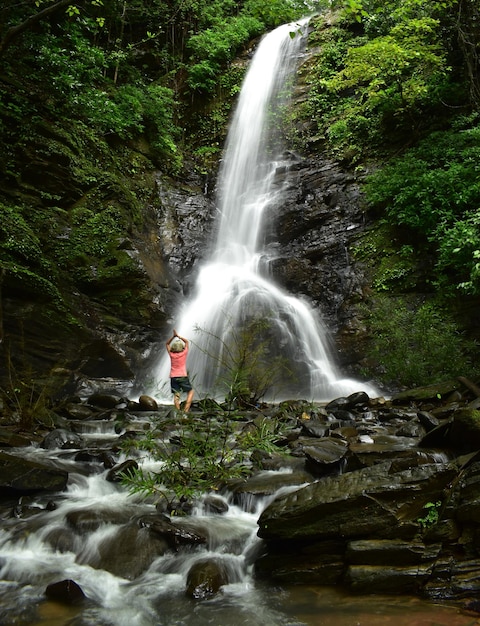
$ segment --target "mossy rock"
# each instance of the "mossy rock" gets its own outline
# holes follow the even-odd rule
[[[461,384],[455,380],[450,380],[444,382],[408,390],[398,393],[392,396],[392,401],[399,404],[411,401],[420,401],[440,400],[451,394],[452,392],[461,388]]]

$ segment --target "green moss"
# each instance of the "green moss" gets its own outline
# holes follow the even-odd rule
[[[384,221],[379,221],[374,226],[363,233],[353,245],[351,251],[354,258],[367,266],[372,285],[377,292],[402,293],[412,291],[418,288],[422,289],[425,281],[425,273],[428,269],[422,256],[414,250],[413,246],[403,242],[399,231]]]

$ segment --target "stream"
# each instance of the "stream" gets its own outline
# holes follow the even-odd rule
[[[203,532],[208,538],[207,544],[167,551],[159,556],[146,554],[153,542],[142,543],[142,530],[138,532],[138,520],[156,513],[152,501],[130,494],[122,484],[107,481],[108,471],[99,463],[78,461],[79,449],[47,449],[33,445],[26,448],[12,448],[8,453],[68,471],[68,483],[63,493],[24,497],[21,503],[3,500],[0,510],[0,624],[28,626],[207,626],[349,626],[390,624],[396,626],[463,626],[480,623],[472,617],[461,613],[455,608],[423,601],[414,597],[352,596],[332,587],[273,585],[255,579],[253,568],[255,559],[261,551],[261,541],[257,536],[257,520],[263,508],[276,496],[252,498],[235,505],[229,493],[214,494],[228,506],[223,514],[213,513],[202,500],[188,516],[172,517],[178,527]],[[186,595],[187,575],[194,562],[213,556],[224,565],[228,580],[213,597],[194,599]],[[112,449],[119,435],[112,420],[81,422],[86,449],[92,452]],[[86,597],[81,603],[69,605],[46,598],[46,586],[70,579],[79,585]],[[128,537],[134,525],[137,529],[134,545],[143,563],[151,561],[146,569],[136,571],[136,554]],[[155,462],[147,455],[136,460],[145,471],[155,469]],[[91,511],[104,522],[91,524]],[[138,428],[145,428],[145,418],[139,418]]]

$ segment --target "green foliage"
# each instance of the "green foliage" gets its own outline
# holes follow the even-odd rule
[[[227,419],[218,420],[208,416],[190,425],[183,423],[173,445],[166,447],[161,445],[151,446],[151,437],[136,442],[136,447],[141,450],[149,450],[155,460],[163,462],[161,468],[158,472],[147,473],[140,470],[131,475],[124,475],[124,481],[132,491],[159,495],[171,502],[174,494],[176,499],[191,498],[214,489],[218,489],[221,484],[230,479],[243,476],[247,470],[245,464],[245,450],[231,447],[232,423]]]
[[[368,355],[372,362],[375,374],[384,382],[407,387],[426,385],[456,377],[461,373],[472,376],[476,370],[471,360],[476,347],[463,338],[455,322],[446,311],[430,302],[417,305],[399,297],[378,296],[373,299],[370,309],[366,311],[371,339],[371,344]]]
[[[126,227],[118,210],[112,206],[98,212],[93,211],[84,207],[79,207],[71,211],[69,224],[52,245],[52,253],[62,267],[68,271],[70,278],[84,288],[89,284],[105,283],[123,279],[129,274],[136,271],[135,265],[128,255],[126,251],[121,249],[120,244]]]
[[[291,22],[312,12],[312,3],[304,0],[271,0],[267,3],[262,0],[246,0],[244,7],[245,13],[251,15],[262,23],[266,29],[272,29],[284,23]],[[323,3],[314,3],[318,5]],[[326,1],[322,4],[326,5]]]
[[[43,255],[41,240],[35,227],[27,218],[28,210],[24,207],[7,205],[0,203],[0,265],[6,272],[6,280],[9,285],[27,290],[38,299],[49,300],[57,306],[61,305],[62,298],[55,284],[56,267]]]
[[[358,47],[349,49],[344,60],[345,65],[335,77],[326,82],[326,88],[338,92],[351,88],[355,89],[359,110],[365,112],[378,110],[386,112],[393,110],[399,115],[421,103],[428,96],[431,81],[436,79],[437,74],[445,73],[445,64],[441,48],[435,40],[435,30],[438,25],[434,20],[425,19],[402,25],[401,29],[393,28],[390,35],[376,38]]]
[[[466,292],[475,294],[480,292],[478,260],[480,253],[479,217],[480,213],[480,150],[479,146],[480,126],[459,132],[452,131],[433,134],[400,157],[391,161],[381,170],[369,177],[366,189],[368,200],[374,207],[383,208],[391,223],[409,229],[435,258],[433,281],[448,291],[449,285]]]
[[[246,429],[237,436],[237,441],[241,449],[247,451],[260,450],[272,455],[280,453],[280,449],[277,445],[279,434],[276,429],[276,425],[274,421],[265,418],[261,418],[255,422],[252,428]]]
[[[459,291],[474,295],[480,293],[480,208],[475,211],[465,213],[463,219],[454,223],[451,227],[443,230],[439,252],[437,266],[439,274],[439,283],[447,288],[451,285],[449,280],[447,284],[446,276],[454,269],[455,275],[464,278],[456,286]]]
[[[170,169],[177,172],[181,164],[175,141],[178,131],[173,121],[173,112],[176,105],[173,92],[170,88],[146,81],[131,68],[130,83],[115,85],[105,75],[121,62],[128,62],[129,50],[109,52],[91,43],[78,28],[74,26],[69,29],[68,48],[62,39],[52,35],[47,37],[34,62],[49,84],[55,99],[53,103],[56,111],[61,110],[66,114],[93,126],[97,132],[106,135],[114,133],[125,140],[145,133],[158,153],[170,157]]]
[[[426,503],[424,507],[425,515],[417,520],[424,530],[429,528],[434,525],[438,523],[440,515],[440,509],[442,505],[442,501],[438,501],[434,502],[430,502]]]
[[[0,203],[0,242],[3,263],[9,261],[26,262],[34,264],[41,263],[44,261],[41,251],[41,244],[37,234],[25,218],[25,207],[11,206]]]
[[[188,41],[187,48],[191,54],[191,63],[188,72],[188,84],[191,90],[212,93],[218,85],[218,80],[223,68],[234,59],[241,49],[249,43],[252,39],[281,24],[292,21],[310,12],[309,3],[301,0],[272,0],[266,3],[261,0],[247,0],[240,11],[233,15],[223,10],[209,13],[203,30],[191,36]]]
[[[257,318],[253,317],[242,324],[235,326],[225,313],[228,324],[228,330],[225,340],[201,328],[195,330],[207,336],[208,354],[212,361],[212,370],[216,373],[217,379],[214,384],[216,390],[225,395],[225,401],[230,408],[253,406],[284,376],[292,376],[288,366],[288,361],[285,357],[271,355],[271,347],[273,339],[270,335],[271,327],[270,321],[266,317]]]
[[[171,437],[168,444],[163,441],[161,424],[141,438],[126,440],[122,446],[125,453],[147,454],[151,458],[162,463],[160,469],[154,472],[148,472],[140,470],[123,475],[123,480],[132,492],[156,495],[166,500],[170,508],[175,507],[176,502],[194,498],[209,491],[218,490],[230,481],[250,475],[253,471],[251,456],[255,450],[263,450],[270,454],[283,454],[282,450],[275,445],[279,437],[279,422],[260,416],[253,421],[241,427],[242,414],[226,413],[219,409],[209,411],[199,416],[190,413],[178,426],[178,432]]]
[[[455,2],[429,3],[424,1],[400,2],[356,1],[339,3],[351,19],[337,20],[327,27],[322,19],[312,21],[316,31],[309,39],[320,47],[309,69],[307,80],[311,87],[304,115],[318,125],[319,134],[327,138],[329,147],[335,155],[352,161],[358,161],[364,156],[374,154],[388,143],[398,144],[419,136],[429,129],[433,116],[448,116],[453,110],[448,111],[444,106],[461,106],[467,96],[465,89],[457,80],[458,72],[452,72],[452,50],[455,46]],[[350,28],[352,20],[362,23],[363,29],[355,27],[355,36]]]
[[[189,68],[188,85],[195,90],[212,91],[216,85],[222,65],[232,60],[242,45],[246,44],[251,38],[260,34],[263,29],[263,24],[254,18],[246,16],[242,16],[223,21],[217,21],[214,27],[208,29],[190,38],[188,45],[194,59],[200,60]]]

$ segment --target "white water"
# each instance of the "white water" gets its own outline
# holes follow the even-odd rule
[[[58,466],[68,462],[69,478],[66,493],[47,496],[57,504],[55,510],[46,510],[46,498],[41,496],[30,503],[38,511],[32,518],[16,519],[2,511],[0,534],[0,624],[20,623],[25,625],[62,626],[72,623],[81,626],[160,626],[200,624],[259,625],[268,626],[293,624],[254,584],[252,575],[253,561],[260,542],[256,535],[258,517],[264,505],[271,499],[257,499],[255,508],[248,512],[230,502],[228,512],[220,516],[206,514],[200,503],[193,515],[175,519],[176,526],[194,529],[208,537],[207,545],[175,552],[170,550],[163,555],[152,559],[152,564],[132,581],[101,568],[105,552],[116,554],[114,562],[121,561],[123,532],[127,531],[130,519],[155,513],[155,507],[128,493],[124,487],[106,480],[106,472],[84,475],[86,465],[73,461],[76,451],[68,450],[69,460],[59,463],[54,460],[68,452],[55,449],[49,452],[33,447],[11,451],[16,454]],[[187,573],[193,564],[205,558],[214,558],[223,564],[229,580],[217,597],[201,603],[190,601],[185,595]],[[62,607],[45,600],[46,585],[66,579],[74,580],[83,590],[89,600],[78,607]],[[80,511],[104,514],[116,523],[106,521],[96,529],[85,529],[83,533],[72,532],[67,514]],[[152,462],[148,457],[138,461],[144,470],[151,470]],[[70,544],[62,548],[56,543],[61,536],[70,538]],[[128,558],[134,572],[136,558],[132,553]]]
[[[219,177],[218,201],[219,221],[216,238],[210,260],[200,269],[194,296],[178,313],[173,326],[193,343],[189,358],[189,370],[197,395],[221,396],[221,381],[229,351],[241,344],[241,330],[257,319],[267,323],[258,341],[268,341],[268,363],[280,356],[289,369],[288,375],[277,368],[271,375],[272,387],[266,399],[277,401],[294,397],[322,401],[361,390],[373,395],[379,395],[373,388],[353,380],[343,379],[336,367],[329,346],[328,332],[308,303],[290,295],[274,284],[268,275],[269,256],[262,246],[267,217],[282,203],[283,187],[289,177],[284,175],[281,185],[277,173],[289,166],[278,130],[280,116],[296,73],[303,37],[300,33],[309,20],[299,23],[283,25],[263,38],[256,52],[244,82],[228,136]],[[169,355],[163,354],[154,374],[156,388],[163,397],[170,397],[167,385],[169,370]]]
[[[8,450],[8,454],[67,469],[69,476],[66,492],[22,498],[23,513],[19,519],[12,516],[13,502],[0,498],[0,626],[47,626],[351,626],[355,624],[406,626],[414,623],[441,626],[466,626],[472,623],[470,617],[462,617],[453,609],[438,607],[416,599],[384,597],[350,599],[339,590],[315,586],[294,586],[263,583],[254,575],[254,563],[262,549],[262,542],[257,535],[259,514],[280,493],[297,489],[302,485],[284,488],[271,496],[247,496],[237,506],[228,494],[214,494],[216,498],[224,497],[229,509],[220,515],[211,513],[200,503],[190,516],[170,518],[176,527],[195,531],[207,538],[207,543],[195,546],[181,546],[178,552],[170,549],[156,556],[154,535],[139,526],[138,519],[156,513],[155,505],[128,493],[123,486],[108,481],[100,463],[83,463],[76,460],[78,450],[44,449],[32,446]],[[195,562],[209,557],[224,566],[227,581],[213,598],[195,601],[185,595],[188,573]],[[48,585],[69,579],[75,581],[88,598],[81,605],[71,606],[47,600],[44,592]],[[106,516],[98,527],[72,526],[68,516],[79,512],[94,513]],[[151,471],[158,462],[146,456],[136,459],[144,471]],[[132,526],[137,529],[134,540],[129,536]],[[98,431],[103,434],[106,430],[99,421]],[[126,574],[114,574],[118,567]],[[110,445],[116,442],[116,435],[112,435]],[[56,508],[46,506],[52,501]]]

